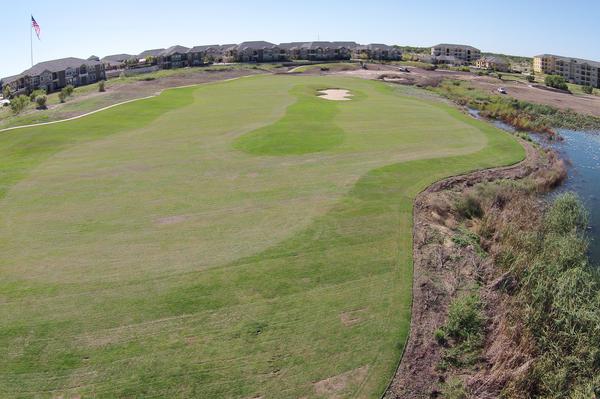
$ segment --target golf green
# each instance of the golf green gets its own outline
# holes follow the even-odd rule
[[[279,76],[268,75],[166,91],[157,97],[126,104],[70,122],[0,133],[0,397],[156,397],[249,398],[378,397],[393,374],[409,330],[412,274],[412,202],[417,193],[439,178],[472,170],[515,163],[524,157],[524,150],[512,137],[445,104],[378,82],[341,77]],[[336,102],[316,97],[318,89],[339,88],[350,90],[353,100]]]

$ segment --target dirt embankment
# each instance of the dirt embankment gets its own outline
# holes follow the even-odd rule
[[[452,208],[457,198],[479,184],[508,179],[515,181],[526,179],[541,192],[564,179],[566,168],[563,162],[552,153],[535,147],[528,142],[524,142],[527,154],[527,159],[516,166],[480,171],[463,176],[453,177],[434,184],[416,198],[414,209],[414,278],[412,320],[410,336],[401,363],[384,399],[431,398],[440,397],[445,382],[452,378],[458,378],[464,382],[471,398],[495,398],[507,381],[517,373],[523,372],[522,366],[528,364],[528,359],[523,359],[521,354],[510,350],[510,340],[506,335],[502,295],[498,288],[503,274],[495,267],[493,259],[494,248],[493,239],[477,248],[472,245],[458,245],[454,239],[463,228],[476,229],[476,221],[465,220]],[[446,323],[449,305],[453,299],[474,286],[483,287],[479,290],[487,318],[484,347],[479,362],[469,371],[440,367],[445,348],[434,337],[435,331]],[[530,212],[534,222],[534,215],[539,214],[540,201],[534,195],[509,207],[502,201],[497,201],[485,210],[498,219],[510,217],[510,212]],[[493,256],[481,256],[482,249]]]

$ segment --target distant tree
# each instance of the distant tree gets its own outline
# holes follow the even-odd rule
[[[526,80],[531,83],[535,82],[535,76],[531,74],[526,76]]]
[[[593,87],[591,86],[585,85],[583,86],[582,87],[582,91],[586,94],[593,94]]]
[[[12,93],[11,87],[9,85],[5,85],[2,90],[3,96],[5,99],[9,99],[11,97]]]
[[[99,92],[105,92],[105,82],[104,80],[100,80],[98,84],[98,88]]]
[[[546,86],[562,90],[568,91],[568,87],[566,81],[564,77],[559,75],[547,75],[545,78],[545,84]]]
[[[45,109],[47,108],[46,103],[47,105],[47,97],[44,93],[43,95],[38,95],[35,100],[38,109]]]
[[[66,101],[67,95],[63,88],[58,94],[58,97],[61,103],[64,103]]]
[[[501,73],[497,73],[497,76],[499,80],[502,80],[503,79],[503,75]]]
[[[24,95],[20,95],[13,99],[12,100],[10,104],[11,108],[11,109],[15,115],[21,113],[26,107],[30,102],[28,97]]]

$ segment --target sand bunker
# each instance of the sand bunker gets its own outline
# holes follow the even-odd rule
[[[328,89],[319,91],[320,94],[319,97],[325,99],[333,101],[347,101],[351,100],[352,95],[348,90],[342,89]]]

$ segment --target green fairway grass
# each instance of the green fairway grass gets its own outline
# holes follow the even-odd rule
[[[412,205],[415,195],[437,179],[477,169],[515,163],[523,158],[524,150],[512,137],[445,104],[407,95],[403,88],[350,77],[262,76],[165,91],[160,96],[131,103],[65,123],[0,133],[0,397],[139,397],[266,398],[378,397],[393,374],[409,330],[412,274]],[[317,89],[342,87],[353,93],[352,101],[334,102],[315,97]],[[333,384],[317,383],[332,377]]]
[[[344,138],[344,131],[335,122],[335,117],[338,111],[337,103],[319,97],[319,86],[301,85],[289,91],[298,98],[295,103],[287,108],[285,116],[274,123],[238,137],[234,143],[234,147],[252,154],[265,155],[302,154],[324,151],[342,143]]]

